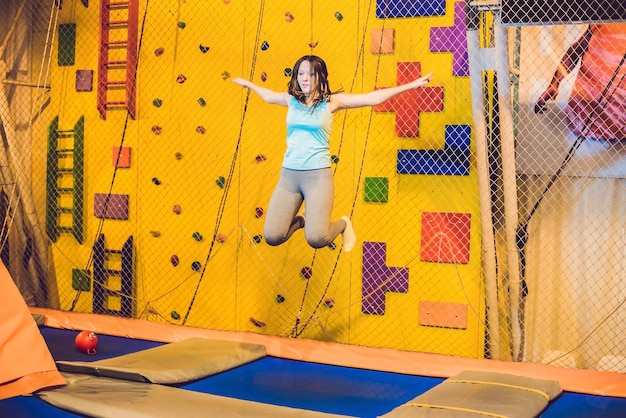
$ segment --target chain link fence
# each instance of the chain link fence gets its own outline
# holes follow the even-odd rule
[[[29,305],[70,311],[99,313],[183,325],[469,357],[550,363],[570,367],[624,371],[625,240],[626,34],[622,4],[608,2],[612,8],[558,11],[559,2],[540,2],[542,6],[496,1],[431,1],[426,4],[397,0],[343,2],[319,1],[81,0],[6,0],[1,15],[3,86],[0,107],[4,145],[1,156],[3,226],[1,255]],[[331,90],[357,94],[402,83],[431,72],[434,79],[428,86],[374,107],[335,113],[331,138],[332,169],[335,183],[334,219],[350,216],[360,242],[352,253],[343,251],[341,238],[321,250],[309,247],[301,230],[279,248],[265,244],[262,230],[268,202],[278,178],[285,149],[285,107],[271,106],[231,81],[238,76],[273,90],[285,91],[297,58],[313,54],[327,61]],[[588,10],[610,11],[602,16],[583,15]]]

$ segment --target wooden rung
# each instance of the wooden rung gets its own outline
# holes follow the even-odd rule
[[[74,151],[73,147],[72,149],[67,148],[69,149],[57,149],[56,152],[59,153],[64,153],[62,154],[69,153],[73,153]]]
[[[115,3],[110,3],[108,6],[109,9],[117,9],[128,8],[129,4],[129,2],[113,2]]]
[[[57,188],[57,191],[60,193],[73,193],[74,189],[72,188]]]
[[[107,108],[123,106],[127,105],[125,101],[112,101],[106,103]]]
[[[121,270],[105,269],[105,273],[108,275],[121,275]]]
[[[117,27],[124,26],[124,27],[128,25],[128,20],[123,20],[119,21],[110,21],[107,26],[111,28],[112,27]]]
[[[57,133],[72,133],[75,131],[72,129],[68,130],[57,130]]]
[[[60,173],[73,173],[73,168],[57,168],[57,172]]]
[[[58,214],[59,213],[71,213],[73,212],[73,208],[59,207],[57,209]]]
[[[119,66],[126,66],[127,62],[128,61],[109,61],[104,64],[108,67]]]
[[[111,41],[106,44],[107,46],[112,47],[122,48],[127,46],[128,42],[125,40],[121,41]]]
[[[120,250],[110,249],[106,249],[106,248],[104,249],[105,253],[110,254],[122,254],[122,251]]]
[[[125,86],[126,82],[127,81],[108,81],[106,85],[109,86]]]

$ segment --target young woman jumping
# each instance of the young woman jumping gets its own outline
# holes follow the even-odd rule
[[[307,242],[312,248],[321,248],[330,244],[341,233],[344,252],[349,252],[355,247],[357,240],[350,218],[343,215],[339,220],[331,221],[334,196],[334,184],[329,145],[333,114],[341,110],[378,105],[404,92],[422,87],[430,81],[431,74],[402,85],[360,94],[350,94],[339,92],[332,92],[329,86],[327,66],[321,58],[308,54],[298,59],[293,68],[287,92],[277,92],[257,85],[248,80],[236,78],[232,81],[253,91],[261,97],[265,102],[288,107],[286,119],[287,129],[287,147],[284,157],[278,183],[273,193],[268,207],[264,229],[265,240],[269,245],[276,246],[286,242],[296,230],[303,228]],[[304,213],[297,215],[304,201],[306,206]]]

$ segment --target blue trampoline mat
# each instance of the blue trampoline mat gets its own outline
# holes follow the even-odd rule
[[[375,417],[383,414],[441,383],[445,379],[342,367],[270,357],[266,357],[223,373],[179,386],[184,389],[241,399],[316,411],[359,417]],[[74,361],[90,361],[113,357],[161,345],[157,342],[99,335],[98,353],[93,356],[78,352],[74,346],[75,331],[40,328],[55,360]],[[594,417],[621,418],[626,416],[626,399],[565,392],[551,403],[541,416],[551,418],[573,417],[588,418]],[[54,407],[35,397],[25,396],[0,401],[0,417],[30,418],[49,417],[76,417],[80,416]]]

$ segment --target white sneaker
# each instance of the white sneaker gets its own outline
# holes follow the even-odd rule
[[[355,246],[357,242],[357,238],[350,219],[348,216],[343,216],[341,217],[346,223],[346,227],[342,233],[343,243],[343,248],[346,253],[350,252]]]

